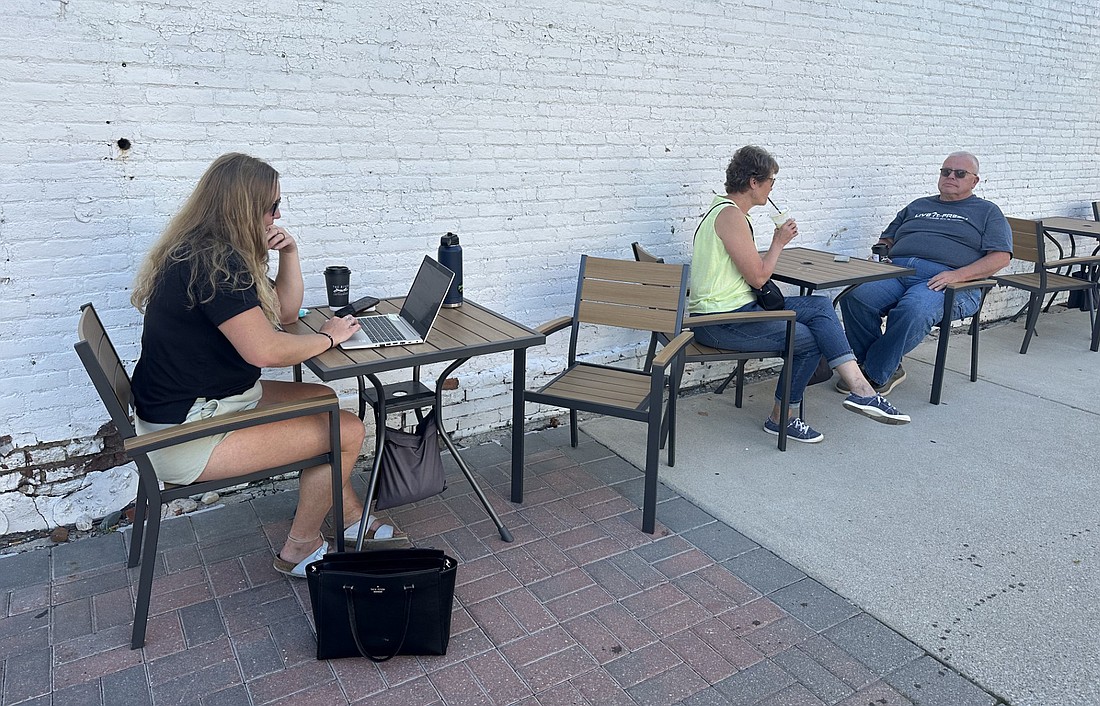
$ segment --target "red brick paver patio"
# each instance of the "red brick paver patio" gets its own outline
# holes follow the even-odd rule
[[[272,550],[284,537],[297,496],[284,491],[169,521],[163,527],[146,648],[128,649],[136,573],[125,569],[126,531],[0,558],[0,706],[61,704],[393,704],[399,706],[479,704],[507,705],[724,704],[880,706],[998,704],[996,700],[840,596],[662,486],[656,535],[640,532],[641,474],[588,436],[573,450],[563,429],[529,435],[525,503],[508,502],[508,451],[494,442],[463,452],[516,541],[504,544],[458,474],[442,496],[395,511],[392,517],[417,545],[441,547],[460,561],[452,637],[446,657],[400,657],[379,665],[360,659],[317,662],[307,587],[271,569]]]

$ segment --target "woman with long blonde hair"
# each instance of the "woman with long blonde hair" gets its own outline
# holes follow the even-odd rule
[[[132,378],[137,430],[142,433],[239,410],[332,393],[326,386],[260,379],[261,367],[291,367],[348,339],[359,327],[353,316],[329,319],[315,335],[294,335],[279,330],[276,324],[296,321],[304,290],[297,243],[291,233],[274,223],[281,215],[279,173],[264,161],[233,152],[215,159],[146,258],[130,300],[144,315],[141,354]],[[327,418],[319,415],[267,424],[198,440],[149,454],[161,481],[176,484],[238,476],[325,452],[329,438]],[[329,549],[319,530],[331,506],[331,474],[326,465],[301,472],[298,506],[287,539],[274,559],[274,567],[282,573],[303,577],[305,566]],[[348,482],[366,433],[360,419],[346,410],[340,414],[341,453],[345,534],[357,534],[364,505]],[[366,536],[380,539],[394,536],[393,527],[374,520]],[[269,250],[278,253],[278,270],[273,282],[269,277]]]

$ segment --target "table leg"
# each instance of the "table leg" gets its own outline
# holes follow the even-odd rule
[[[436,387],[435,412],[440,436],[454,459],[489,516],[496,526],[502,540],[506,542],[513,542],[513,537],[509,531],[503,524],[474,477],[468,466],[458,451],[445,427],[442,414],[443,408],[442,396],[443,386],[446,380],[453,371],[466,362],[468,357],[454,362],[444,370],[437,380]]]
[[[368,486],[364,501],[364,507],[360,522],[360,527],[356,542],[356,550],[361,551],[365,537],[371,507],[377,487],[382,456],[382,452],[386,431],[385,417],[386,411],[386,401],[384,387],[380,380],[373,373],[363,376],[370,380],[376,391],[378,401],[378,405],[375,410],[376,430],[376,448],[371,470],[368,481]]]
[[[524,467],[524,401],[526,358],[526,349],[519,348],[514,351],[513,378],[513,410],[511,430],[512,436],[511,501],[515,503],[522,503],[523,499]]]
[[[343,533],[342,487],[343,483],[341,462],[340,421],[338,408],[329,414],[330,437],[330,449],[332,449],[331,475],[332,493],[333,498],[332,505],[332,514],[333,524],[337,529],[335,538],[336,552],[343,552],[345,548]]]
[[[441,437],[462,471],[490,518],[496,526],[502,540],[506,542],[513,542],[513,537],[509,530],[505,527],[480,487],[473,477],[472,473],[459,453],[449,435],[443,428],[441,422],[439,431]]]

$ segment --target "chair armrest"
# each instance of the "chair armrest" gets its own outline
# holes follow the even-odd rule
[[[1048,261],[1045,264],[1047,269],[1052,269],[1064,267],[1070,267],[1078,265],[1096,265],[1100,264],[1100,256],[1077,256],[1079,257],[1066,258]]]
[[[534,329],[545,336],[550,335],[572,324],[573,320],[572,316],[565,316],[547,322]]]
[[[205,420],[184,423],[166,429],[137,436],[124,441],[124,448],[129,453],[146,453],[211,435],[252,427],[283,420],[339,410],[339,400],[334,393],[319,397],[285,402],[213,417]]]
[[[775,310],[769,311],[737,312],[694,316],[685,318],[682,325],[684,329],[700,326],[739,322],[745,323],[749,322],[794,320],[796,313],[789,310]]]
[[[979,279],[947,284],[946,287],[956,291],[962,291],[974,288],[994,287],[997,283],[994,279]]]
[[[666,368],[676,354],[693,340],[694,335],[691,331],[686,331],[681,333],[666,345],[662,349],[654,358],[652,362],[652,366],[653,370]]]

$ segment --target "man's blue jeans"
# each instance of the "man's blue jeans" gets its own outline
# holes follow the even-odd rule
[[[822,296],[792,296],[785,299],[785,309],[796,312],[795,341],[793,356],[790,400],[794,405],[802,401],[804,391],[818,364],[820,358],[823,354],[832,368],[855,358],[829,299]],[[706,346],[743,351],[782,351],[786,343],[786,321],[766,321],[766,322],[719,324],[693,329],[697,340]],[[776,401],[780,400],[784,378],[789,371],[783,370],[776,388]],[[759,305],[753,302],[735,311],[740,312],[763,311]]]
[[[839,301],[848,340],[869,381],[875,385],[881,385],[895,372],[904,355],[916,347],[943,317],[944,292],[930,290],[926,284],[936,274],[952,268],[922,258],[893,258],[895,264],[916,269],[916,275],[861,284]],[[955,320],[973,315],[980,303],[981,291],[976,289],[956,293],[951,318]],[[886,316],[886,328],[883,334],[881,321]]]

